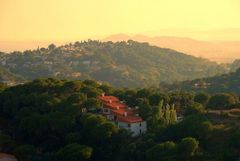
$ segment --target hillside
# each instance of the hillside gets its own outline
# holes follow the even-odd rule
[[[25,82],[25,80],[23,78],[12,73],[0,66],[0,82],[10,85],[13,85]]]
[[[181,83],[176,83],[172,85],[163,85],[162,83],[162,88],[166,88],[166,86],[168,90],[179,90],[177,89],[192,91],[200,92],[201,91],[212,93],[218,93],[223,92],[234,93],[240,95],[240,86],[239,81],[240,83],[240,69],[239,69],[235,72],[233,72],[228,74],[224,74],[224,75],[207,78],[202,79],[198,79],[191,81],[185,81]]]
[[[112,35],[104,39],[104,41],[115,41],[113,42],[122,41],[126,41],[130,39],[135,41],[144,42],[148,42],[153,45],[159,46],[160,47],[169,48],[189,54],[197,57],[201,57],[206,58],[210,60],[222,63],[228,63],[232,62],[236,59],[240,58],[240,42],[238,41],[220,41],[216,42],[208,41],[202,41],[189,38],[181,37],[163,36],[155,37],[151,37],[143,35],[128,36],[128,35],[123,34],[119,34],[117,35]]]
[[[78,42],[57,47],[52,44],[47,48],[42,48],[34,50],[28,50],[24,52],[15,52],[8,54],[0,54],[0,62],[3,67],[13,73],[21,76],[28,80],[32,80],[41,77],[54,77],[64,79],[94,79],[99,81],[108,82],[119,87],[137,87],[157,85],[161,82],[171,82],[196,79],[197,78],[208,77],[227,72],[222,66],[204,59],[194,57],[169,49],[151,46],[146,43],[139,43],[134,41],[122,42],[103,42],[88,40],[90,41]]]
[[[72,81],[49,78],[50,79],[38,79],[24,84],[6,88],[0,92],[0,142],[1,152],[12,154],[20,161],[118,161],[122,160],[127,161],[204,161],[235,161],[239,158],[240,138],[239,113],[239,109],[231,110],[226,110],[231,114],[222,116],[221,111],[211,110],[205,114],[203,105],[194,101],[196,96],[192,93],[160,93],[159,89],[155,88],[133,89],[124,89],[120,90],[105,84],[100,84],[94,81]],[[102,113],[103,109],[99,97],[103,92],[112,98],[124,100],[129,109],[136,110],[136,105],[138,114],[147,122],[147,131],[136,137],[132,136],[129,129],[138,125],[142,126],[141,122],[127,122],[123,121],[118,124]],[[176,116],[182,110],[186,111],[181,120],[176,122]],[[117,116],[116,121],[120,121],[120,117],[128,117],[124,113]],[[117,105],[113,102],[108,104]],[[224,103],[229,101],[225,100]]]

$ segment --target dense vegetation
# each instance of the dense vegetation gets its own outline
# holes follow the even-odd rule
[[[28,50],[23,52],[13,52],[9,54],[0,53],[0,65],[11,72],[21,76],[27,80],[32,80],[38,78],[43,78],[52,77],[64,79],[92,79],[104,82],[108,82],[117,87],[130,87],[157,86],[161,80],[161,82],[171,82],[187,80],[198,78],[213,76],[217,74],[221,74],[226,72],[225,68],[213,62],[181,53],[173,50],[151,46],[146,43],[139,43],[134,41],[120,42],[115,43],[109,42],[89,41],[85,42],[78,42],[58,47],[52,44],[47,48],[40,48],[32,51]]]
[[[21,83],[25,82],[25,80],[20,76],[18,76],[1,67],[0,68],[0,82],[3,83],[11,84],[15,84],[16,82]]]
[[[235,72],[236,70],[240,68],[240,59],[236,59],[234,62],[229,65],[229,67],[231,72]]]
[[[220,125],[213,120],[207,113],[205,108],[216,108],[219,102],[218,95],[209,95],[205,93],[188,93],[184,92],[170,93],[163,93],[156,88],[142,89],[117,89],[105,84],[100,84],[96,82],[88,80],[84,81],[71,81],[52,79],[39,79],[28,83],[12,87],[1,86],[0,99],[0,148],[1,152],[13,153],[20,161],[111,161],[220,161],[235,161],[240,157],[239,124],[225,123]],[[148,122],[148,132],[138,137],[132,138],[127,130],[119,129],[114,123],[108,121],[102,116],[97,113],[101,107],[97,97],[103,92],[116,96],[125,101],[131,107],[139,106],[139,114]],[[184,120],[180,122],[166,122],[160,115],[159,107],[163,105],[174,105],[179,115],[184,114]],[[238,104],[238,97],[234,95],[227,95],[220,98],[230,98],[219,101],[224,104],[224,108],[229,108],[233,105]],[[84,112],[83,108],[86,108],[88,112]]]
[[[219,76],[211,77],[202,79],[198,79],[190,81],[186,81],[170,85],[164,84],[161,85],[162,88],[167,88],[167,90],[184,90],[200,92],[201,91],[211,93],[226,93],[224,92],[230,93],[234,93],[240,95],[240,83],[239,85],[240,79],[240,67],[237,71]]]

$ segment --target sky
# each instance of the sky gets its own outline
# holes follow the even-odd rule
[[[166,35],[191,37],[199,39],[215,39],[240,40],[240,0],[0,0],[0,42],[48,41],[69,41],[83,39],[103,37],[109,35],[121,33],[135,33],[148,34],[154,36]]]

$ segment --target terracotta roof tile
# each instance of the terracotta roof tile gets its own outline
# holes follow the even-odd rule
[[[119,109],[117,108],[121,109],[125,109],[127,106],[125,104],[119,103],[105,103],[104,106],[105,107],[113,109]]]
[[[117,120],[120,122],[134,123],[138,122],[142,122],[144,120],[140,117],[136,116],[117,116]]]
[[[98,98],[103,101],[106,102],[112,101],[113,102],[119,102],[119,99],[117,97],[113,96],[99,96]]]
[[[126,114],[130,116],[131,115],[135,115],[135,114],[132,110],[120,109],[118,110],[112,110],[112,114],[113,113],[117,115],[124,115],[125,113],[126,112],[128,113]]]

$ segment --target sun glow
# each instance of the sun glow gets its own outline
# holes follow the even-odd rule
[[[240,23],[239,19],[240,13],[240,1],[236,0],[154,0],[65,0],[0,0],[0,41],[67,41],[94,37],[94,38],[117,33],[150,33],[153,35],[160,34],[164,34],[163,29],[167,29],[166,34],[172,33],[179,37],[183,32],[179,28],[187,29],[186,36],[190,36],[197,38],[208,39],[208,37],[201,37],[201,32],[187,32],[190,30],[196,30],[201,31],[219,29],[233,29],[240,28]],[[240,39],[239,35],[233,34],[228,39]]]

